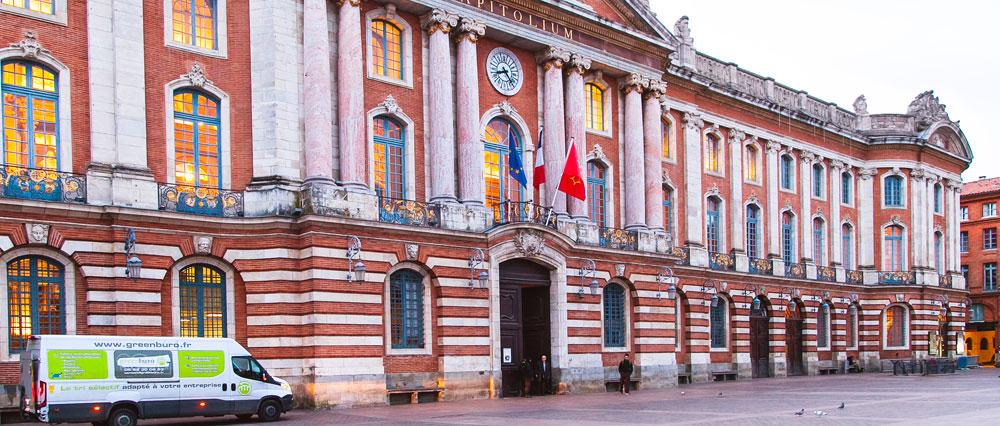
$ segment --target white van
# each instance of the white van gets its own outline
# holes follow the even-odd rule
[[[81,336],[43,335],[31,337],[21,357],[20,399],[22,412],[43,422],[53,423],[88,422],[118,426],[134,426],[138,419],[202,416],[219,416],[233,414],[245,420],[256,414],[264,421],[275,421],[292,407],[292,395],[288,383],[269,375],[244,347],[232,339],[208,338]]]

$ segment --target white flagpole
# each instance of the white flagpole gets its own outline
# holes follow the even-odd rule
[[[558,194],[559,190],[557,185],[552,198],[549,205],[550,209],[547,215],[545,223],[546,225],[548,224],[554,209],[554,203]],[[571,138],[570,146],[567,148],[566,155],[564,159],[564,166],[560,174],[560,180],[561,182],[561,177],[565,172],[566,165],[569,158],[570,149],[575,145],[575,138]],[[548,184],[548,182],[545,183]]]

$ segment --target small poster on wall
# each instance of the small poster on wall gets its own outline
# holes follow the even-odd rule
[[[512,352],[511,348],[507,347],[506,347],[502,349],[502,357],[503,363],[511,363],[512,361]]]

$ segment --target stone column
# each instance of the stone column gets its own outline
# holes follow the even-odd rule
[[[305,181],[310,184],[323,183],[333,185],[332,102],[332,77],[330,61],[330,47],[327,6],[327,0],[304,0],[303,13],[303,47],[304,123],[305,161]],[[345,2],[347,6],[342,6],[341,15],[357,14],[358,6]],[[365,155],[359,157],[349,157],[350,162],[364,164]],[[352,20],[348,26],[355,27],[359,25],[358,20]],[[350,46],[340,43],[338,48],[350,50]],[[355,32],[340,28],[346,35]],[[345,59],[342,51],[338,57],[338,61]],[[362,72],[361,68],[354,68],[354,72]],[[360,33],[356,41],[360,43]],[[360,73],[356,78],[361,81]],[[344,10],[353,8],[353,12]]]
[[[743,144],[748,136],[742,131],[733,129],[729,131],[730,171],[729,181],[730,185],[730,213],[731,233],[730,237],[731,247],[735,254],[744,254],[746,251],[745,236],[746,238],[743,202],[743,179],[742,162]]]
[[[800,202],[800,212],[799,216],[800,232],[800,257],[802,261],[808,264],[813,263],[814,259],[812,243],[812,218],[811,205],[812,183],[812,164],[817,160],[815,154],[807,151],[802,151],[800,157],[800,168],[799,172],[800,184],[799,188]]]
[[[338,0],[339,11],[338,18],[337,92],[338,96],[338,134],[340,169],[340,183],[349,190],[363,192],[368,190],[366,171],[367,164],[366,133],[364,102],[364,38],[361,32],[360,0]],[[312,156],[312,152],[307,152],[306,158]]]
[[[911,259],[908,264],[911,269],[922,269],[928,266],[926,262],[929,243],[926,231],[927,216],[925,207],[926,197],[926,172],[920,169],[910,170],[909,188],[910,194],[909,209],[911,216],[908,239],[909,251]]]
[[[645,222],[650,229],[657,232],[665,232],[664,224],[663,187],[662,149],[663,127],[662,121],[663,109],[661,102],[666,90],[666,83],[656,79],[649,79],[648,88],[644,96],[643,125],[644,141],[644,170]]]
[[[842,257],[841,245],[842,239],[841,212],[842,184],[843,186],[842,174],[847,167],[843,162],[834,160],[830,162],[831,167],[829,192],[830,230],[830,255],[831,265],[835,267],[843,265],[844,261]]]
[[[428,109],[427,114],[429,119],[427,136],[429,157],[434,162],[430,170],[430,188],[429,201],[450,204],[456,201],[455,145],[454,110],[455,104],[452,77],[451,52],[449,37],[450,30],[458,24],[458,16],[440,9],[436,9],[423,17],[423,26],[429,35],[428,50],[428,91],[426,95],[428,99]]]
[[[644,136],[642,108],[642,93],[646,80],[638,74],[630,74],[622,83],[622,87],[624,99],[624,159],[622,170],[624,177],[625,200],[624,204],[625,212],[624,229],[641,229],[646,228],[645,212],[645,175],[632,169],[644,164],[644,157],[643,142]]]
[[[874,244],[875,233],[874,228],[874,181],[873,177],[877,173],[877,169],[863,169],[858,171],[858,233],[858,269],[865,271],[864,284],[871,284],[877,282],[877,275],[873,273],[876,269],[875,261]]]
[[[542,105],[543,119],[543,153],[545,161],[545,171],[544,198],[540,200],[542,205],[551,206],[556,214],[566,215],[566,196],[562,193],[556,194],[566,156],[566,149],[568,141],[565,135],[565,120],[564,103],[565,97],[563,83],[563,65],[570,60],[570,52],[555,47],[551,47],[540,54],[538,58],[544,69],[544,84]],[[578,147],[578,155],[583,154],[582,150]]]
[[[485,198],[483,168],[483,145],[480,134],[479,77],[477,50],[477,40],[486,33],[484,23],[468,18],[462,18],[458,30],[457,43],[457,98],[462,101],[457,102],[458,142],[458,171],[459,195],[462,202],[468,206],[483,207]]]
[[[690,112],[683,115],[685,153],[685,204],[686,219],[685,223],[687,230],[686,243],[689,247],[691,264],[695,266],[708,266],[707,252],[704,247],[703,228],[702,171],[702,159],[701,132],[705,124],[697,112]]]
[[[780,213],[778,205],[778,198],[780,183],[778,154],[781,149],[781,144],[773,141],[768,141],[766,145],[767,199],[766,211],[763,213],[767,220],[768,237],[767,252],[769,258],[776,259],[780,259],[781,255],[780,244]]]
[[[576,140],[580,170],[586,170],[586,157],[587,145],[586,140],[585,105],[586,97],[583,74],[591,68],[591,60],[575,53],[571,55],[566,71],[565,108],[566,135],[568,139]],[[589,220],[589,212],[587,202],[571,197],[567,200],[570,215],[576,220]]]

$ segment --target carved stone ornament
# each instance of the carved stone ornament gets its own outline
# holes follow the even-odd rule
[[[212,237],[206,236],[196,236],[193,237],[195,249],[196,253],[201,254],[207,254],[211,253],[213,241]]]
[[[468,37],[470,41],[475,42],[485,34],[485,25],[483,22],[469,18],[462,18],[458,26],[458,32],[460,37]]]
[[[184,74],[181,78],[189,81],[190,85],[197,87],[203,87],[207,84],[212,84],[211,80],[208,80],[201,65],[199,64],[193,64],[190,70],[187,74]]]
[[[552,67],[561,68],[565,63],[569,61],[571,57],[571,53],[564,49],[558,47],[550,46],[537,55],[537,61],[541,64],[543,64],[546,71]]]
[[[830,166],[836,170],[844,170],[847,166],[845,163],[839,160],[831,160],[830,164],[832,165]]]
[[[516,249],[524,256],[528,257],[540,255],[544,249],[544,239],[539,233],[533,230],[520,230],[514,237],[513,241]]]
[[[684,44],[692,44],[693,42],[689,26],[689,20],[688,16],[683,16],[675,22],[674,29],[674,35]]]
[[[452,28],[458,25],[459,17],[458,15],[450,13],[442,9],[434,9],[422,18],[422,26],[430,35],[439,30],[446,34],[450,32]]]
[[[828,291],[823,291],[823,292],[822,296],[823,300],[829,300],[830,298],[830,292]]]
[[[632,91],[635,91],[641,93],[643,88],[648,85],[648,78],[640,74],[636,73],[631,73],[623,79],[619,87],[627,94]]]
[[[666,172],[665,170],[661,172],[662,183],[667,185],[671,187],[672,188],[676,188],[672,181],[670,177]]]
[[[701,130],[704,126],[704,122],[699,113],[691,112],[686,112],[683,116],[683,123],[686,129],[693,130]]]
[[[919,94],[910,104],[907,111],[908,115],[916,116],[917,121],[918,131],[922,131],[935,122],[940,121],[950,121],[945,105],[940,104],[938,97],[934,96],[933,89]]]
[[[717,184],[713,183],[713,184],[710,188],[706,194],[706,196],[722,196],[719,194],[721,194],[720,190]]]
[[[745,203],[748,204],[755,204],[759,205],[759,199],[756,193],[754,192],[750,194]]]
[[[659,98],[666,94],[667,87],[667,83],[655,77],[649,77],[647,80],[647,97],[652,97]]]
[[[903,223],[899,215],[892,215],[890,220],[890,224],[895,225],[903,225]]]
[[[417,260],[419,252],[419,244],[405,244],[405,250],[406,256],[408,260]]]
[[[766,146],[766,150],[770,152],[779,152],[781,149],[781,145],[779,142],[773,141],[767,141]]]
[[[625,272],[626,266],[625,264],[620,263],[615,265],[615,271],[616,277],[623,277],[625,276]]]
[[[24,31],[24,38],[20,41],[16,43],[10,44],[10,47],[20,49],[22,50],[22,56],[29,58],[33,58],[37,57],[39,53],[48,54],[48,50],[43,48],[37,39],[37,34],[33,31]]]
[[[940,224],[934,224],[934,226],[933,228],[935,232],[942,232],[942,228]]]
[[[856,303],[858,301],[859,297],[857,293],[853,293],[850,295],[850,299],[852,303]]]
[[[867,108],[866,96],[862,94],[856,98],[853,104],[854,110],[856,115],[860,116],[864,116],[869,114]]]
[[[793,212],[792,206],[791,204],[786,202],[787,203],[783,206],[782,211],[786,211]]]
[[[861,169],[858,173],[858,177],[862,180],[867,180],[872,178],[877,172],[875,169]]]
[[[904,302],[905,298],[904,294],[900,293],[896,293],[895,298],[896,302]]]
[[[582,74],[591,68],[592,64],[592,60],[578,53],[572,53],[569,60],[568,64],[572,70],[574,70]]]
[[[610,164],[610,162],[605,154],[601,145],[599,144],[594,144],[592,151],[588,155],[588,160],[599,160],[606,164]]]
[[[49,236],[50,225],[46,224],[32,223],[25,224],[28,239],[28,243],[37,244],[47,244]]]
[[[730,143],[742,143],[746,138],[746,133],[740,130],[736,129],[732,129],[729,133]]]
[[[815,217],[818,217],[824,219],[825,222],[825,216],[824,216],[822,208],[817,208],[816,210]]]
[[[509,101],[505,100],[494,106],[496,107],[502,114],[509,117],[514,115],[515,109],[513,105]]]
[[[393,115],[397,114],[401,112],[401,108],[398,104],[394,97],[390,93],[383,102],[378,105],[380,107],[385,108],[386,112]]]

